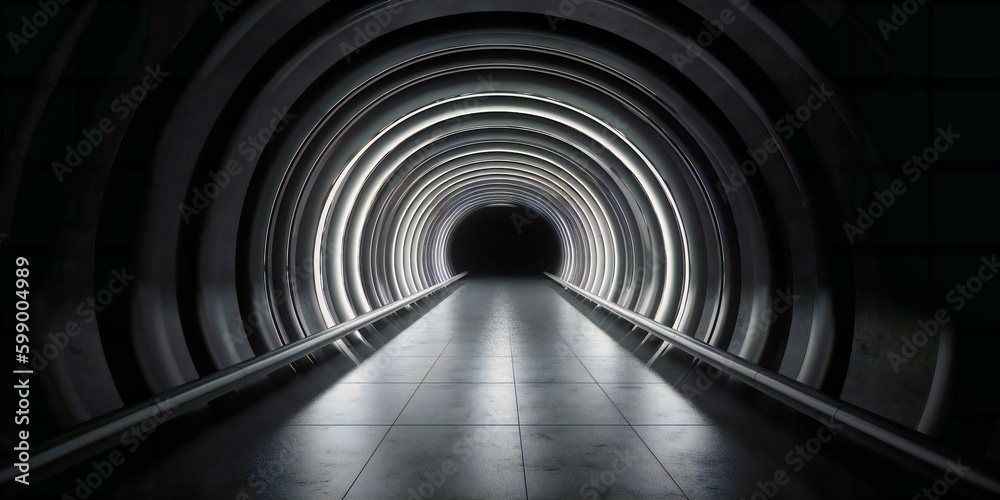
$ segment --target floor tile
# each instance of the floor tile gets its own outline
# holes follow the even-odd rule
[[[388,430],[388,427],[374,426],[289,426],[273,439],[265,443],[248,457],[247,464],[237,478],[242,487],[234,498],[245,498],[240,494],[246,494],[248,498],[288,499],[317,498],[342,498]]]
[[[545,383],[541,384],[529,383],[518,383],[516,388],[519,414],[521,425],[626,425],[626,421],[596,383]]]
[[[517,406],[513,384],[422,384],[417,390],[398,418],[396,425],[444,425],[448,424],[513,425],[518,424]]]
[[[600,384],[605,392],[629,423],[633,425],[699,425],[711,423],[710,419],[698,410],[696,406],[675,389],[661,382],[661,384],[618,384],[612,383]]]
[[[425,378],[425,383],[460,382],[483,383],[491,382],[496,383],[514,383],[513,371],[511,358],[506,356],[492,357],[454,357],[440,357]]]
[[[757,482],[767,482],[780,469],[780,465],[768,463],[756,454],[729,438],[717,426],[644,426],[635,429],[688,497],[693,499],[710,498],[749,498],[759,491]],[[816,498],[812,495],[797,496],[789,489],[783,489],[779,498]]]
[[[484,499],[511,499],[526,498],[518,426],[397,426],[392,428],[348,493],[345,499],[362,499],[415,498]]]
[[[515,357],[513,361],[514,375],[516,383],[567,382],[591,383],[595,381],[576,357]]]
[[[418,383],[422,381],[437,358],[430,356],[397,356],[387,353],[380,352],[364,361],[341,379],[338,383]]]
[[[299,411],[288,423],[295,424],[326,425],[387,425],[392,424],[418,386],[418,384],[393,383],[357,384],[337,384],[318,396]]]
[[[681,499],[685,498],[673,480],[630,427],[570,426],[546,427],[522,427],[526,479],[529,498],[664,498]]]
[[[509,341],[498,341],[486,343],[482,342],[451,342],[444,350],[441,355],[446,356],[511,356],[511,350]]]
[[[388,352],[393,355],[408,356],[439,356],[448,344],[449,340],[436,339],[423,339],[412,337],[408,337],[402,338],[398,337],[377,351],[376,356]]]
[[[664,384],[664,380],[655,372],[647,367],[639,360],[631,356],[626,357],[618,356],[579,356],[580,360],[594,379],[599,383],[641,383]]]
[[[601,340],[575,340],[567,339],[567,343],[576,355],[580,357],[626,357],[633,358],[631,352],[625,349],[615,342],[609,339]]]

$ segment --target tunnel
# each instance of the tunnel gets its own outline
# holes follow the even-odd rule
[[[473,276],[499,276],[510,275],[539,276],[546,272],[555,272],[561,259],[558,233],[539,214],[525,206],[505,204],[481,209],[470,214],[457,225],[452,236],[449,255],[453,269],[464,269]]]
[[[1000,13],[997,3],[728,0],[246,0],[4,1],[3,170],[0,176],[0,245],[4,267],[4,498],[739,498],[997,498],[1000,494],[1000,392],[996,390],[998,299],[997,155],[991,133],[1000,73],[975,54],[995,46],[988,23]]]

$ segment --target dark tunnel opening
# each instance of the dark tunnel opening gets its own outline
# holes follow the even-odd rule
[[[509,276],[515,275],[541,276],[544,271],[555,272],[561,258],[560,244],[557,232],[545,219],[523,206],[510,205],[501,207],[489,207],[478,210],[467,216],[456,228],[451,244],[451,260],[456,272],[469,271],[470,275]]]

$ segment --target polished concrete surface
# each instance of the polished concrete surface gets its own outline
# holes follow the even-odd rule
[[[598,325],[607,322],[553,284],[543,279],[482,279],[464,281],[358,366],[346,371],[333,361],[299,374],[267,395],[243,397],[253,402],[228,412],[223,403],[205,416],[181,417],[125,453],[127,465],[101,488],[100,497],[119,498],[638,498],[841,498],[885,496],[867,477],[896,467],[836,437],[828,442],[810,438],[828,435],[822,425],[740,391],[724,380],[711,380],[711,387],[669,384]],[[85,475],[90,464],[86,462],[72,472]],[[860,472],[862,455],[871,463]]]

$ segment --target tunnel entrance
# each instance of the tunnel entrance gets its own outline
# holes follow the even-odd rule
[[[467,216],[458,226],[453,235],[450,258],[456,272],[468,271],[473,275],[523,275],[540,276],[543,271],[556,272],[561,256],[558,234],[552,226],[535,212],[523,206],[510,205],[501,207],[489,207],[478,210]]]

